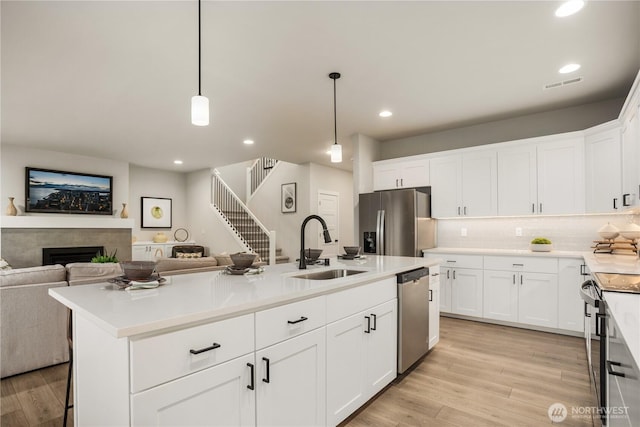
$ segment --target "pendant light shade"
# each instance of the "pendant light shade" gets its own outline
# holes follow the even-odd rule
[[[205,126],[209,125],[209,101],[207,97],[201,95],[201,0],[198,0],[198,95],[192,97],[191,104],[191,116],[192,124],[198,126]]]
[[[333,72],[328,75],[333,80],[334,90],[334,143],[331,147],[330,154],[331,152],[331,163],[342,163],[342,147],[337,141],[337,117],[336,94],[336,80],[340,78],[342,74],[335,72]]]

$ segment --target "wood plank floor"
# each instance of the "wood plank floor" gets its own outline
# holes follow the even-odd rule
[[[572,415],[572,408],[591,407],[596,405],[589,387],[589,377],[583,339],[547,333],[442,317],[440,343],[408,374],[398,379],[374,400],[343,423],[340,427],[383,426],[436,426],[440,427],[499,426],[539,426],[553,424],[547,414],[549,406],[555,403],[563,403],[569,412],[567,418],[557,425],[568,426],[592,426],[592,418],[582,415]]]
[[[547,412],[550,405],[557,402],[562,403],[568,408],[569,416],[560,426],[592,426],[591,419],[571,415],[572,407],[595,406],[590,392],[586,358],[582,339],[552,334],[449,318],[441,318],[441,341],[415,369],[395,382],[363,409],[342,424],[346,427],[377,426],[436,426],[440,427],[521,426],[539,426],[551,424]],[[1,380],[0,425],[8,427],[35,426],[62,426],[66,382],[67,364],[62,364]],[[73,410],[70,410],[70,421],[68,425],[73,425]]]

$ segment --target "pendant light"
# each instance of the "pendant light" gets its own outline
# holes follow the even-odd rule
[[[198,0],[198,95],[191,98],[191,116],[192,124],[198,126],[205,126],[209,125],[209,101],[207,97],[201,95],[201,0]]]
[[[331,163],[342,163],[342,147],[337,141],[337,126],[336,89],[336,80],[341,77],[340,73],[333,72],[328,75],[333,80],[334,90],[334,143],[331,147],[330,154],[331,152]]]

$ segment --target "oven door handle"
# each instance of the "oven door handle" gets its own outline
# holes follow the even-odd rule
[[[589,313],[588,307],[589,305],[585,300],[584,305],[584,316],[587,317],[591,317],[591,313]]]
[[[597,336],[602,338],[605,337],[606,329],[605,320],[606,322],[606,314],[598,313],[596,313],[596,330],[595,332]]]

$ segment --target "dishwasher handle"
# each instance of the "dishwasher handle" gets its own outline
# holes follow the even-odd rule
[[[426,267],[424,267],[397,274],[397,283],[400,284],[416,281],[421,279],[425,277],[428,279],[429,273],[429,269]]]

